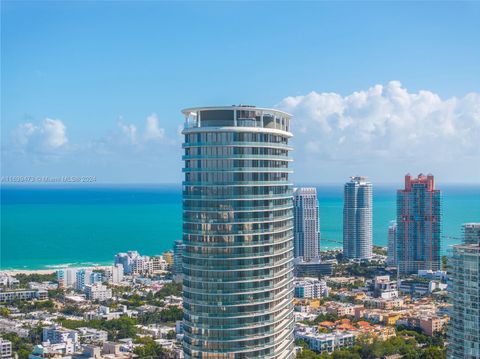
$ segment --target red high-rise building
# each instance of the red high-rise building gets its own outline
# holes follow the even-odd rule
[[[421,174],[416,178],[412,178],[408,173],[405,177],[405,188],[397,191],[397,235],[396,239],[397,249],[397,261],[400,274],[412,274],[424,269],[436,270],[440,269],[440,247],[441,225],[441,205],[440,190],[435,189],[435,183],[434,176],[430,174],[426,176]]]

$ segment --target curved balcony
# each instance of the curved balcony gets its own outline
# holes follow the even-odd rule
[[[243,142],[238,141],[234,142],[193,142],[183,143],[181,148],[198,147],[255,147],[274,148],[283,149],[288,151],[292,151],[293,147],[281,143],[263,142],[260,141],[256,142]]]
[[[293,233],[289,234],[287,233],[293,229],[292,228],[276,233],[277,234],[282,233],[286,233],[284,237],[274,239],[266,240],[255,241],[249,240],[244,241],[226,242],[217,243],[213,242],[200,242],[196,240],[189,241],[188,239],[184,238],[183,243],[188,246],[216,247],[224,247],[228,246],[231,248],[243,247],[247,246],[252,248],[267,245],[272,245],[279,244],[283,243],[287,241],[293,241]],[[239,235],[231,235],[237,237]]]
[[[204,301],[196,299],[184,298],[184,302],[192,304],[217,307],[218,305],[225,306],[243,306],[246,304],[260,304],[269,303],[277,299],[287,295],[293,293],[293,286],[289,287],[285,286],[280,293],[273,293],[273,291],[270,291],[272,294],[265,298],[260,299],[238,300],[231,300],[227,301],[215,302],[218,304],[212,304],[211,305],[212,301]]]
[[[193,316],[207,320],[224,319],[230,319],[234,320],[236,319],[253,318],[258,316],[273,315],[277,312],[281,312],[283,310],[293,306],[293,292],[291,297],[286,295],[282,300],[279,304],[274,304],[274,308],[271,310],[258,309],[254,311],[238,313],[223,313],[219,311],[218,312],[208,313],[195,311]],[[186,308],[184,308],[185,313],[191,315],[190,311]]]
[[[288,167],[235,167],[233,166],[228,168],[223,169],[215,168],[204,167],[200,168],[182,168],[182,172],[187,173],[195,173],[204,172],[208,173],[215,172],[228,172],[233,173],[231,172],[252,173],[293,173],[293,170],[288,169]]]
[[[255,212],[276,211],[289,209],[293,210],[293,204],[289,204],[285,205],[260,206],[256,207],[239,207],[228,209],[220,209],[216,207],[199,207],[183,206],[183,212],[197,212],[208,213],[210,212],[215,213],[232,212],[236,213],[241,212]]]
[[[265,155],[243,154],[234,154],[230,155],[183,155],[181,160],[189,160],[212,159],[229,159],[233,160],[240,159],[247,159],[258,160],[258,159],[265,160],[272,160],[279,161],[292,162],[293,160],[292,158],[286,155]]]
[[[242,224],[266,223],[273,223],[289,219],[293,219],[293,213],[288,215],[280,216],[275,216],[264,218],[247,218],[240,220],[223,220],[219,219],[199,220],[193,220],[189,218],[183,217],[183,224],[200,224],[219,225]]]
[[[270,250],[257,253],[247,253],[233,254],[235,255],[221,254],[199,253],[186,252],[182,253],[184,258],[201,260],[208,260],[208,259],[225,261],[232,260],[264,259],[270,258],[274,259],[279,256],[289,253],[293,247],[289,246],[281,250],[277,249],[270,249]],[[207,269],[207,264],[204,266],[198,266],[198,269]],[[187,267],[189,263],[185,263]],[[225,249],[231,249],[226,247]],[[224,269],[218,269],[222,271]]]

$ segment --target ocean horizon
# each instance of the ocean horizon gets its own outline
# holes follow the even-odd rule
[[[118,184],[106,185],[96,184],[87,186],[73,185],[7,185],[1,187],[1,222],[0,269],[48,269],[111,264],[116,253],[137,249],[141,254],[150,255],[159,254],[172,248],[174,240],[182,238],[182,194],[180,185],[128,184]],[[442,191],[442,254],[446,254],[450,246],[461,241],[461,223],[480,222],[480,185],[437,185]],[[341,247],[343,222],[343,184],[309,185],[317,188],[320,210],[321,250]],[[374,185],[373,204],[373,241],[375,245],[386,246],[388,224],[395,219],[397,185]]]

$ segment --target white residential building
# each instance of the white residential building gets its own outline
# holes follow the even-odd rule
[[[53,326],[44,328],[43,327],[42,335],[42,339],[44,342],[48,341],[53,344],[61,343],[65,342],[69,339],[76,343],[79,342],[78,332],[75,330],[64,329],[63,327],[59,326]]]
[[[315,299],[328,296],[329,289],[325,281],[312,278],[306,278],[302,279],[296,279],[294,283],[295,289],[295,298]]]
[[[80,344],[79,339],[79,335],[78,331],[74,330],[65,329],[59,326],[51,326],[53,327],[43,328],[42,338],[44,347],[50,344],[55,345],[62,345],[57,349],[60,349],[63,354],[71,354],[78,350]]]
[[[295,331],[295,339],[304,340],[308,345],[311,350],[321,353],[327,352],[330,353],[337,349],[354,346],[355,342],[355,337],[352,333],[346,332],[337,332],[326,334],[317,333],[316,328],[310,327],[301,327]]]
[[[138,311],[134,310],[129,310],[126,305],[122,305],[119,307],[119,311],[112,312],[109,307],[101,306],[97,309],[92,311],[86,312],[84,315],[84,319],[88,320],[97,319],[104,320],[108,320],[117,319],[123,316],[131,317],[135,317],[138,315]]]
[[[73,268],[64,268],[66,269],[61,269],[56,272],[57,278],[58,284],[59,282],[59,287],[64,288],[74,288],[75,286],[76,281],[77,269]]]
[[[447,281],[448,277],[447,272],[445,271],[438,270],[434,271],[430,270],[419,270],[418,273],[418,277],[428,279],[430,280]]]
[[[373,286],[374,296],[378,298],[378,297],[389,300],[390,299],[398,298],[398,294],[397,281],[391,280],[389,275],[385,275],[383,276],[376,276],[373,282]]]
[[[115,257],[115,264],[122,264],[124,269],[124,273],[127,274],[132,274],[133,272],[133,261],[138,258],[142,256],[136,251],[129,251],[126,253],[118,253]],[[137,261],[136,266],[140,265]]]
[[[155,256],[149,257],[149,263],[150,263],[149,267],[151,267],[151,273],[155,274],[160,273],[166,272],[168,268],[168,264],[166,260],[160,255]]]
[[[86,342],[86,341],[91,342],[106,342],[108,339],[108,332],[103,330],[96,329],[92,328],[83,327],[79,328],[78,329],[81,339]]]
[[[134,274],[142,274],[151,273],[151,272],[153,268],[149,267],[149,257],[143,256],[139,256],[137,257],[132,259],[131,264],[131,273]]]
[[[100,283],[93,283],[95,284],[86,285],[84,289],[87,299],[93,300],[104,301],[112,298],[112,292],[111,288],[108,288],[107,286]]]
[[[30,300],[34,299],[43,300],[48,298],[48,292],[45,290],[15,290],[13,291],[0,291],[0,302],[8,302],[18,300]]]
[[[124,278],[124,268],[122,264],[118,263],[113,266],[106,269],[106,278],[108,282],[113,284],[117,284],[122,282]]]
[[[0,358],[3,359],[8,359],[12,358],[12,345],[10,341],[3,339],[0,338]]]
[[[162,255],[150,256],[144,256],[140,255],[137,251],[130,251],[126,253],[118,253],[115,257],[115,265],[122,265],[124,270],[124,274],[157,274],[162,273],[168,270],[168,263]]]
[[[0,272],[0,286],[8,287],[12,287],[18,285],[19,283],[19,281],[17,279],[5,272]]]
[[[91,276],[93,272],[91,269],[82,269],[77,271],[76,275],[76,279],[75,288],[80,291],[83,291],[86,285],[92,284],[91,280]]]

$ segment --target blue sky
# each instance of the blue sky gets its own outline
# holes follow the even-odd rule
[[[2,94],[2,175],[96,175],[99,182],[155,182],[172,183],[181,180],[181,138],[178,133],[182,120],[180,109],[185,107],[244,103],[280,107],[295,115],[295,182],[343,182],[351,174],[369,175],[376,182],[400,183],[404,173],[433,172],[440,182],[480,182],[480,150],[477,142],[480,137],[480,2],[208,2],[41,2],[3,1],[2,6]]]

